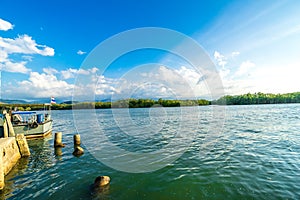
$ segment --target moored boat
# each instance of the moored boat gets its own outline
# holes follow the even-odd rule
[[[14,111],[10,113],[10,118],[9,116],[14,132],[14,134],[23,134],[25,135],[27,139],[40,138],[46,137],[47,135],[51,134],[52,130],[52,124],[53,122],[51,118],[51,105],[49,104],[45,104],[44,106],[44,110],[42,111]],[[6,126],[5,120],[10,120],[4,114],[1,121],[0,126]],[[5,135],[5,128],[2,128],[3,136]],[[9,130],[9,125],[8,128]]]

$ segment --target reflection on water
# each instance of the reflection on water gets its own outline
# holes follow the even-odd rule
[[[29,141],[31,156],[20,160],[16,166],[6,177],[6,188],[0,193],[2,199],[133,199],[286,199],[300,199],[300,192],[300,104],[291,104],[289,105],[274,105],[232,106],[226,107],[226,120],[224,129],[221,134],[216,134],[208,140],[206,135],[214,124],[215,120],[210,114],[209,107],[201,107],[201,117],[198,128],[183,126],[182,133],[192,133],[195,137],[188,148],[180,158],[157,171],[149,173],[127,173],[118,171],[106,166],[93,157],[93,151],[87,151],[79,158],[73,156],[73,136],[76,132],[73,123],[72,111],[53,111],[54,132],[63,131],[63,141],[67,147],[59,149],[53,149],[53,139]],[[149,140],[139,136],[131,135],[124,135],[116,127],[110,110],[97,110],[98,121],[111,141],[123,148],[134,152],[140,150],[148,151],[153,150],[153,146],[158,149],[164,146],[173,133],[172,130],[176,124],[176,118],[177,108],[169,108],[173,113],[174,122],[166,120],[165,127],[158,128],[160,134],[152,134]],[[90,186],[96,177],[102,175],[107,175],[111,177],[111,182],[109,188],[98,193],[90,190]],[[138,120],[146,113],[150,112],[146,109],[133,110],[134,123],[147,124],[147,119]],[[86,142],[82,140],[84,150],[89,145],[95,146],[95,151],[99,145],[98,140]],[[93,134],[92,124],[88,124],[84,127],[88,133]],[[125,128],[130,131],[130,126]]]
[[[11,197],[13,197],[15,185],[18,184],[15,178],[15,177],[24,175],[28,166],[29,160],[29,158],[21,158],[13,168],[7,176],[5,176],[5,187],[3,191],[0,191],[0,199],[5,199]],[[22,183],[18,186],[22,187],[25,186],[26,183]]]
[[[90,187],[91,197],[91,199],[96,200],[107,200],[111,199],[110,194],[110,185],[108,185],[98,188],[94,188],[92,184]]]
[[[39,140],[29,140],[28,143],[29,147],[30,145],[30,150],[31,154],[30,158],[31,160],[30,164],[30,168],[34,170],[34,171],[38,171],[49,168],[50,167],[54,165],[53,160],[53,156],[49,156],[49,155],[53,155],[53,147],[49,144],[49,140],[45,139],[46,140],[42,140],[38,139]]]

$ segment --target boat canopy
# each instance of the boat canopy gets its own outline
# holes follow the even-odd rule
[[[16,111],[12,112],[12,114],[36,114],[36,112],[32,111]]]

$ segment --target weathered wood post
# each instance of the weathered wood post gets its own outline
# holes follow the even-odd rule
[[[56,132],[55,134],[54,143],[54,147],[65,147],[65,144],[62,143],[62,132]]]
[[[3,124],[3,128],[4,138],[7,138],[8,136],[8,129],[6,119],[4,118]]]
[[[30,156],[30,152],[26,138],[24,135],[25,134],[17,134],[16,139],[17,144],[19,148],[19,151],[22,157],[26,157]]]
[[[9,113],[7,113],[6,112],[5,117],[7,123],[8,129],[8,133],[9,137],[14,137],[15,135],[15,134],[12,123],[11,122],[11,117]]]
[[[79,134],[76,134],[73,136],[74,142],[75,147],[76,145],[80,145],[81,143],[81,139]]]
[[[80,147],[81,141],[80,136],[79,134],[75,134],[73,137],[74,141],[74,150],[73,155],[76,156],[82,156],[80,155],[84,154],[84,151],[82,147]]]
[[[5,117],[4,116],[3,124],[3,128],[4,138],[7,138],[8,136],[8,130],[7,121]],[[7,112],[6,110],[3,110],[3,115],[5,116]]]
[[[62,156],[62,147],[56,147],[55,150],[55,152],[54,152],[56,156]]]
[[[1,190],[3,189],[5,185],[4,174],[3,157],[3,150],[4,149],[0,148],[0,190]]]

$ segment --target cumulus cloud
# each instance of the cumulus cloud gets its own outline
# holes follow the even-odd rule
[[[237,76],[245,75],[245,74],[249,73],[249,70],[254,67],[255,67],[255,64],[253,62],[249,61],[246,61],[242,62],[242,63],[236,73]]]
[[[95,95],[102,96],[106,96],[114,94],[116,91],[115,86],[117,82],[117,80],[116,79],[108,78],[102,75],[100,76],[98,76],[98,78],[95,90]]]
[[[77,53],[79,55],[83,55],[87,53],[81,50],[78,50]]]
[[[43,72],[47,74],[51,74],[50,75],[59,73],[56,69],[49,67],[47,68],[43,68]]]
[[[93,68],[87,69],[80,69],[82,68],[78,69],[70,68],[66,70],[62,70],[61,73],[62,78],[65,79],[69,79],[74,78],[79,74],[84,75],[95,74],[97,72],[98,68],[94,67]]]
[[[8,38],[0,37],[0,70],[15,73],[28,73],[32,70],[26,67],[27,62],[31,62],[33,57],[30,55],[36,54],[44,56],[54,56],[54,49],[45,45],[37,44],[35,40],[31,37],[25,34],[26,35],[20,35],[15,38]],[[13,28],[13,25],[6,21],[0,19],[0,30],[8,30]],[[14,54],[21,54],[21,57],[17,59],[14,56],[14,59],[12,58]]]
[[[191,85],[195,85],[198,84],[200,79],[205,80],[205,77],[200,74],[201,73],[196,72],[196,70],[192,68],[188,68],[184,66],[182,66],[178,69],[174,71],[176,72],[185,80]]]
[[[7,61],[8,54],[4,51],[1,51],[0,49],[0,63],[3,62]]]
[[[203,69],[200,71],[190,66],[182,66],[176,69],[167,67],[162,65],[158,65],[142,67],[137,67],[131,70],[119,78],[114,79],[103,76],[97,76],[96,74],[97,68],[80,70],[70,68],[64,72],[64,78],[74,77],[76,75],[80,75],[83,81],[81,85],[76,86],[78,90],[78,94],[88,94],[97,96],[99,98],[107,98],[111,97],[112,99],[131,98],[178,98],[182,99],[195,98],[209,98],[214,99],[224,95],[224,89],[227,94],[241,93],[241,91],[248,91],[248,89],[252,87],[250,78],[244,79],[239,78],[238,76],[246,73],[256,65],[250,61],[246,61],[241,63],[238,70],[229,70],[228,66],[220,68],[218,74],[213,70]],[[225,60],[228,61],[228,65],[232,64],[230,59],[228,59],[219,52],[215,52],[215,58],[221,62]],[[221,79],[222,81],[216,81]],[[219,64],[223,65],[224,63]]]
[[[6,87],[6,91],[7,95],[11,95],[12,96],[16,94],[19,96],[23,97],[36,98],[42,98],[52,96],[54,96],[59,97],[57,96],[64,97],[71,96],[74,85],[58,79],[55,75],[51,74],[42,73],[34,72],[30,72],[28,80],[20,81],[15,85],[10,85]]]
[[[0,18],[0,30],[5,31],[12,29],[13,29],[13,25],[11,23]]]
[[[0,62],[0,70],[3,71],[11,72],[16,73],[27,73],[31,71],[31,70],[26,67],[26,62],[24,61],[20,62],[16,62],[7,61],[3,62]]]
[[[46,98],[50,96],[71,98],[73,94],[73,90],[75,87],[80,88],[81,95],[85,95],[87,90],[92,90],[96,94],[102,95],[112,94],[114,91],[113,84],[114,86],[115,79],[107,78],[103,76],[98,76],[96,73],[98,69],[94,67],[89,69],[74,69],[70,68],[66,70],[58,71],[57,69],[50,67],[42,68],[43,72],[39,73],[39,72],[28,71],[27,68],[23,68],[23,73],[28,73],[28,79],[20,81],[14,82],[9,82],[5,83],[3,90],[7,96],[14,98],[20,98],[18,97],[27,98]],[[75,77],[76,74],[80,74],[82,76],[87,76],[88,80],[93,82],[95,84],[85,85],[75,85],[70,81],[65,80],[64,78],[70,78],[70,76]],[[21,69],[22,66],[17,66],[18,62],[14,67],[13,64],[7,66],[6,71],[14,72]],[[98,85],[96,90],[94,85],[99,84]]]
[[[66,79],[75,78],[75,76],[78,71],[79,70],[75,69],[69,68],[69,69],[61,71],[61,75],[63,79]]]
[[[238,94],[261,92],[268,93],[283,93],[294,92],[299,90],[299,80],[298,75],[300,71],[298,67],[298,63],[291,64],[285,66],[285,70],[282,70],[282,66],[276,66],[272,65],[272,67],[266,66],[254,67],[257,65],[252,62],[245,60],[240,66],[236,73],[230,74],[223,79],[224,86],[227,94],[233,95]],[[242,76],[242,75],[249,74],[250,72],[250,76]]]
[[[253,88],[253,81],[249,75],[255,66],[254,62],[249,61],[245,61],[241,63],[237,69],[236,68],[237,63],[235,58],[239,55],[240,55],[240,52],[236,51],[233,52],[227,57],[223,55],[220,52],[216,51],[214,53],[214,57],[217,62],[218,65],[223,67],[222,68],[218,70],[219,76],[220,76],[222,80],[225,93],[226,94],[239,94],[247,92],[252,88]]]
[[[299,91],[299,75],[300,71],[298,63],[291,63],[284,66],[284,71],[281,65],[272,65],[272,67],[268,66],[263,66],[258,68],[254,68],[252,71],[252,80],[253,86],[251,92],[255,92],[276,93],[283,93],[294,92]]]
[[[210,92],[205,84],[208,79],[214,80],[215,76],[208,73],[202,74],[194,69],[189,67],[183,66],[177,69],[173,69],[165,66],[156,66],[156,67],[139,70],[134,69],[119,78],[110,78],[103,75],[97,75],[97,68],[79,69],[70,68],[65,70],[59,71],[51,67],[44,68],[42,73],[27,71],[30,77],[26,80],[20,81],[15,84],[7,85],[5,93],[12,96],[16,94],[22,97],[26,97],[37,98],[53,96],[60,97],[72,97],[74,88],[75,95],[83,97],[82,100],[87,100],[87,97],[94,97],[98,99],[110,98],[114,99],[127,98],[168,98],[181,99],[202,97]],[[66,80],[69,79],[74,78],[78,75],[80,81],[74,85],[71,80]],[[199,82],[202,77],[203,81]]]
[[[127,73],[121,78],[113,85],[114,90],[112,90],[114,95],[114,99],[127,98],[172,98],[177,99],[192,98],[196,98],[205,94],[207,94],[207,90],[203,89],[204,84],[198,84],[200,78],[204,75],[190,67],[182,66],[177,69],[170,68],[165,66],[152,66],[140,69],[136,68]]]
[[[108,99],[112,97],[110,96],[118,92],[115,88],[115,86],[122,80],[115,78],[110,78],[106,77],[103,75],[97,75],[96,73],[98,69],[96,68],[91,68],[87,69],[83,69],[77,70],[78,71],[74,74],[71,75],[78,75],[77,79],[76,84],[74,87],[73,99],[81,101],[93,101],[96,99]],[[70,68],[68,71],[71,72]]]
[[[219,52],[217,51],[214,52],[214,57],[217,62],[218,65],[224,67],[227,63],[227,58]]]
[[[41,45],[37,44],[35,40],[34,40],[29,36],[25,34],[26,35],[20,35],[16,38],[13,39],[0,37],[0,49],[8,54],[18,53],[25,54],[39,54],[45,56],[53,56],[54,54],[54,49],[45,45]]]

